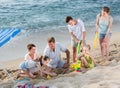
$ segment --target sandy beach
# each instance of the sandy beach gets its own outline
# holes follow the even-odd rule
[[[120,33],[120,29],[119,31],[120,25],[120,0],[0,0],[0,44],[4,40],[8,41],[2,46],[0,46],[0,88],[19,88],[16,86],[25,85],[33,85],[37,88],[40,88],[37,86],[47,86],[47,88],[120,88]],[[87,68],[80,68],[79,72],[72,69],[54,69],[58,76],[54,77],[49,77],[47,74],[45,78],[41,78],[39,74],[35,74],[37,78],[33,79],[26,77],[20,77],[21,68],[20,70],[19,65],[24,59],[24,55],[25,56],[27,52],[28,54],[27,45],[32,43],[36,46],[37,52],[39,56],[43,55],[44,50],[47,44],[47,37],[55,37],[56,42],[59,42],[64,45],[69,49],[70,53],[70,61],[72,64],[72,56],[71,37],[67,26],[66,19],[67,16],[71,16],[77,20],[82,20],[84,24],[86,32],[86,44],[89,44],[91,47],[91,53],[94,58],[96,63],[94,68],[91,69]],[[108,23],[110,27],[112,21],[111,17],[113,18],[112,29],[111,31],[112,35],[110,41],[110,45],[109,60],[101,62],[102,57],[101,56],[99,43],[96,49],[93,48],[93,41],[94,41],[96,26],[95,28],[96,20],[96,16],[99,14],[104,17],[98,18],[97,25],[105,17],[103,24],[108,19]],[[20,33],[14,37],[8,37],[8,35],[12,33],[3,29],[21,29]],[[61,53],[62,59],[66,61],[66,57],[65,53]],[[78,23],[75,22],[75,28],[78,29],[77,27]],[[107,5],[107,9],[105,10],[101,7],[106,7]],[[82,22],[79,24],[83,25]],[[5,74],[8,72],[10,74]],[[3,34],[3,30],[5,31]],[[41,87],[44,88],[46,87]]]
[[[61,74],[56,77],[54,77],[48,80],[42,79],[39,77],[38,77],[35,79],[30,79],[29,81],[25,81],[37,86],[38,85],[50,86],[54,88],[94,88],[119,88],[120,86],[120,74],[119,76],[120,70],[120,42],[119,40],[120,32],[113,32],[112,39],[111,37],[110,44],[110,61],[108,62],[103,64],[97,63],[97,66],[95,68],[87,70],[88,71],[76,72],[74,70],[74,72],[63,74]],[[2,62],[3,66],[8,69],[8,71],[15,80],[19,80],[17,78],[17,73],[18,75],[20,71],[19,68],[19,63],[24,59],[22,58],[18,59],[9,61]],[[9,77],[4,73],[2,69],[0,71],[0,88],[15,88],[18,83],[14,84],[11,82]],[[91,52],[92,54],[95,58],[96,62],[100,59],[100,50],[98,46],[97,49],[92,48]],[[88,42],[92,47],[93,43],[93,40],[87,40],[87,44]],[[67,45],[67,46],[71,51],[70,45]],[[61,56],[64,57],[64,55]]]

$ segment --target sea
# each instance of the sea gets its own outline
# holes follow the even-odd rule
[[[5,47],[0,47],[0,57],[2,54],[2,58],[8,58],[7,60],[11,58],[18,58],[24,56],[26,49],[26,45],[29,43],[33,43],[37,44],[40,49],[39,50],[41,53],[44,49],[42,48],[45,47],[46,42],[42,42],[45,41],[46,37],[51,36],[56,36],[58,40],[59,41],[65,43],[64,41],[66,41],[70,39],[69,32],[68,34],[63,33],[65,32],[63,31],[68,32],[67,25],[65,22],[66,15],[67,16],[71,16],[75,19],[80,19],[84,22],[85,26],[87,29],[87,31],[93,31],[92,28],[88,28],[91,27],[95,27],[96,16],[101,12],[103,6],[107,6],[110,7],[110,14],[113,18],[113,24],[120,24],[120,0],[0,0],[0,29],[13,28],[19,28],[22,30],[20,34],[8,43],[3,46]],[[8,52],[7,55],[2,52],[3,51]],[[63,37],[64,35],[66,36],[67,35],[67,38]],[[18,49],[16,48],[14,47],[18,47]],[[24,45],[23,43],[24,41]]]
[[[0,27],[1,29],[10,28],[20,28],[25,31],[22,32],[28,33],[41,31],[46,30],[44,31],[51,30],[55,30],[66,29],[66,25],[65,20],[66,16],[71,16],[76,19],[80,19],[83,20],[83,21],[86,26],[90,26],[95,25],[96,15],[100,13],[103,6],[107,6],[111,8],[110,13],[113,17],[116,22],[120,22],[120,0],[0,0]]]

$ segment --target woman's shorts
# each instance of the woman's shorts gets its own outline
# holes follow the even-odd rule
[[[100,32],[99,37],[100,38],[105,38],[106,34],[101,34]],[[112,33],[109,33],[110,37],[112,36]]]

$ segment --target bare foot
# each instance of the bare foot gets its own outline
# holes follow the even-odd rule
[[[100,63],[105,61],[105,58],[103,58],[99,60]]]
[[[110,61],[106,60],[104,64],[102,65],[106,66],[110,64]]]
[[[50,74],[50,75],[54,77],[58,75],[57,74],[53,72]]]

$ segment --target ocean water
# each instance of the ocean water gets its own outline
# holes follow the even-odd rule
[[[0,47],[0,56],[2,56],[0,59],[0,61],[4,61],[11,60],[24,57],[25,53],[26,55],[27,50],[26,46],[30,43],[34,43],[37,47],[38,51],[38,53],[42,54],[46,45],[47,42],[46,41],[47,37],[52,36],[56,37],[56,41],[60,42],[65,45],[68,46],[70,46],[70,35],[69,35],[65,21],[66,16],[71,16],[74,18],[78,18],[82,19],[86,27],[88,33],[87,32],[87,37],[92,39],[94,36],[93,32],[92,31],[95,30],[95,22],[96,16],[99,12],[100,13],[102,7],[105,6],[109,6],[111,10],[111,14],[114,20],[114,24],[116,24],[120,25],[119,24],[120,22],[120,0],[0,0],[0,29],[9,28],[20,28],[23,30],[22,31],[19,36],[18,36],[14,38],[10,41],[6,43],[3,47]],[[117,27],[114,25],[114,28],[112,29],[119,29],[119,26]],[[89,30],[93,30],[90,32],[92,33],[88,32]]]
[[[91,26],[95,25],[96,14],[100,13],[102,7],[105,6],[109,6],[111,10],[111,15],[113,16],[114,20],[114,22],[120,22],[120,0],[0,0],[0,25],[1,29],[6,28],[13,28],[13,27],[22,29],[24,33],[32,33],[40,31],[52,30],[57,29],[55,30],[67,29],[65,21],[66,16],[71,16],[74,18],[79,18],[83,20],[86,26]]]

